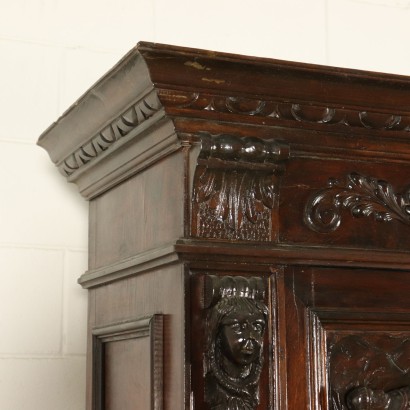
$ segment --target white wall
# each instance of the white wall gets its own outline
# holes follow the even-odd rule
[[[67,184],[50,162],[46,153],[34,144],[41,132],[138,41],[143,40],[299,61],[391,72],[410,75],[410,0],[211,0],[205,1],[181,0],[0,0],[0,313],[0,410],[84,410],[86,293],[76,283],[76,279],[86,268],[87,232],[87,205],[76,192],[76,188]]]

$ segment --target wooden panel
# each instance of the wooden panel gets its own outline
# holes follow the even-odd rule
[[[106,343],[104,355],[104,376],[103,389],[105,401],[104,410],[138,410],[138,408],[151,409],[151,393],[150,374],[151,372],[149,360],[150,356],[150,346],[145,340],[131,339],[131,340]]]
[[[129,322],[125,322],[93,329],[94,349],[93,353],[94,361],[93,366],[94,372],[93,410],[136,410],[140,408],[155,410],[162,410],[163,406],[163,319],[162,315],[154,315],[154,316]]]
[[[297,159],[289,163],[284,174],[279,207],[280,217],[280,241],[284,243],[297,244],[311,244],[371,248],[407,250],[410,245],[410,221],[405,207],[401,207],[402,196],[406,199],[409,182],[410,168],[408,164],[389,162],[361,162],[350,160]],[[316,222],[314,211],[317,211],[320,219],[320,224],[307,224],[305,219],[310,218]],[[317,200],[316,209],[305,209],[310,199]],[[353,173],[360,176],[353,181],[348,178]],[[329,190],[329,181],[333,181],[334,188]],[[379,182],[369,183],[370,178]],[[381,220],[385,215],[387,220]]]
[[[288,268],[285,277],[285,292],[283,296],[286,310],[288,403],[289,408],[307,408],[327,410],[345,410],[362,408],[347,404],[349,394],[361,394],[360,400],[367,400],[374,405],[365,408],[386,408],[376,406],[375,398],[397,400],[406,393],[396,391],[410,386],[409,370],[410,366],[410,307],[407,302],[410,289],[410,276],[408,272],[356,269],[326,268]],[[298,387],[306,393],[297,396],[291,395],[291,390]],[[399,405],[398,409],[408,409]]]
[[[344,332],[326,331],[327,362],[329,366],[328,383],[329,408],[333,410],[343,410],[350,408],[346,402],[349,394],[363,387],[369,390],[388,393],[401,388],[410,386],[410,376],[409,372],[410,362],[410,322],[406,322],[407,331],[394,330],[394,326],[385,322],[384,331],[354,331]],[[408,406],[393,408],[407,409]],[[357,407],[350,406],[354,409]]]
[[[182,153],[177,153],[160,161],[155,167],[151,167],[92,201],[91,206],[92,219],[90,217],[90,251],[94,252],[90,257],[90,269],[101,267],[135,255],[145,250],[170,243],[183,236],[184,186],[184,165]]]
[[[163,314],[164,330],[164,394],[171,408],[182,408],[185,399],[183,388],[185,383],[184,374],[185,359],[184,354],[184,339],[185,325],[184,320],[185,308],[184,304],[185,274],[184,265],[176,264],[161,269],[144,272],[132,277],[90,289],[93,302],[90,308],[93,326],[99,328],[126,321],[131,321],[136,317],[146,317],[158,313]]]

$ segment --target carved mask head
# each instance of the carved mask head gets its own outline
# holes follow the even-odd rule
[[[207,331],[208,340],[205,358],[206,379],[205,390],[205,401],[210,404],[211,410],[252,410],[256,408],[259,402],[259,379],[261,374],[263,361],[263,340],[269,311],[263,302],[265,295],[264,279],[258,277],[220,276],[207,275],[205,279],[204,306],[208,309],[207,324]]]
[[[220,347],[224,355],[232,362],[238,365],[248,365],[258,359],[261,353],[266,319],[264,312],[258,309],[255,301],[244,298],[235,298],[238,300],[228,299],[234,305],[232,310],[221,319],[219,330],[219,339]]]
[[[212,338],[211,344],[214,351],[214,357],[222,368],[224,372],[233,377],[245,377],[251,372],[250,365],[261,365],[264,330],[266,325],[267,309],[263,303],[250,298],[240,297],[235,296],[233,297],[224,297],[214,306],[210,321]]]

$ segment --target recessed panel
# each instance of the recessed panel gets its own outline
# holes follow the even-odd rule
[[[104,350],[104,383],[105,406],[104,410],[129,410],[150,409],[151,401],[151,384],[149,375],[150,373],[150,342],[149,338],[136,338],[105,343]]]
[[[410,401],[410,308],[408,302],[410,276],[408,272],[391,270],[305,267],[294,267],[286,271],[284,283],[284,309],[282,314],[286,315],[286,344],[287,400],[288,408],[306,408],[326,410],[364,410],[389,409],[408,410]],[[295,390],[302,392],[297,395],[292,394]],[[310,386],[307,390],[302,386]]]
[[[163,410],[163,316],[159,314],[133,321],[122,322],[99,328],[94,328],[93,333],[93,410]]]

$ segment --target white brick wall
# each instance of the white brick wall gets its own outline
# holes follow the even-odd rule
[[[54,168],[47,156],[35,143],[40,133],[139,40],[153,41],[246,54],[410,75],[410,48],[405,46],[410,38],[410,0],[260,0],[253,2],[242,0],[210,0],[206,2],[191,0],[0,0],[0,241],[0,326],[2,330],[0,341],[0,410],[84,410],[85,362],[86,292],[76,284],[76,279],[86,268],[87,234],[87,205],[76,192],[76,188],[67,184]]]

